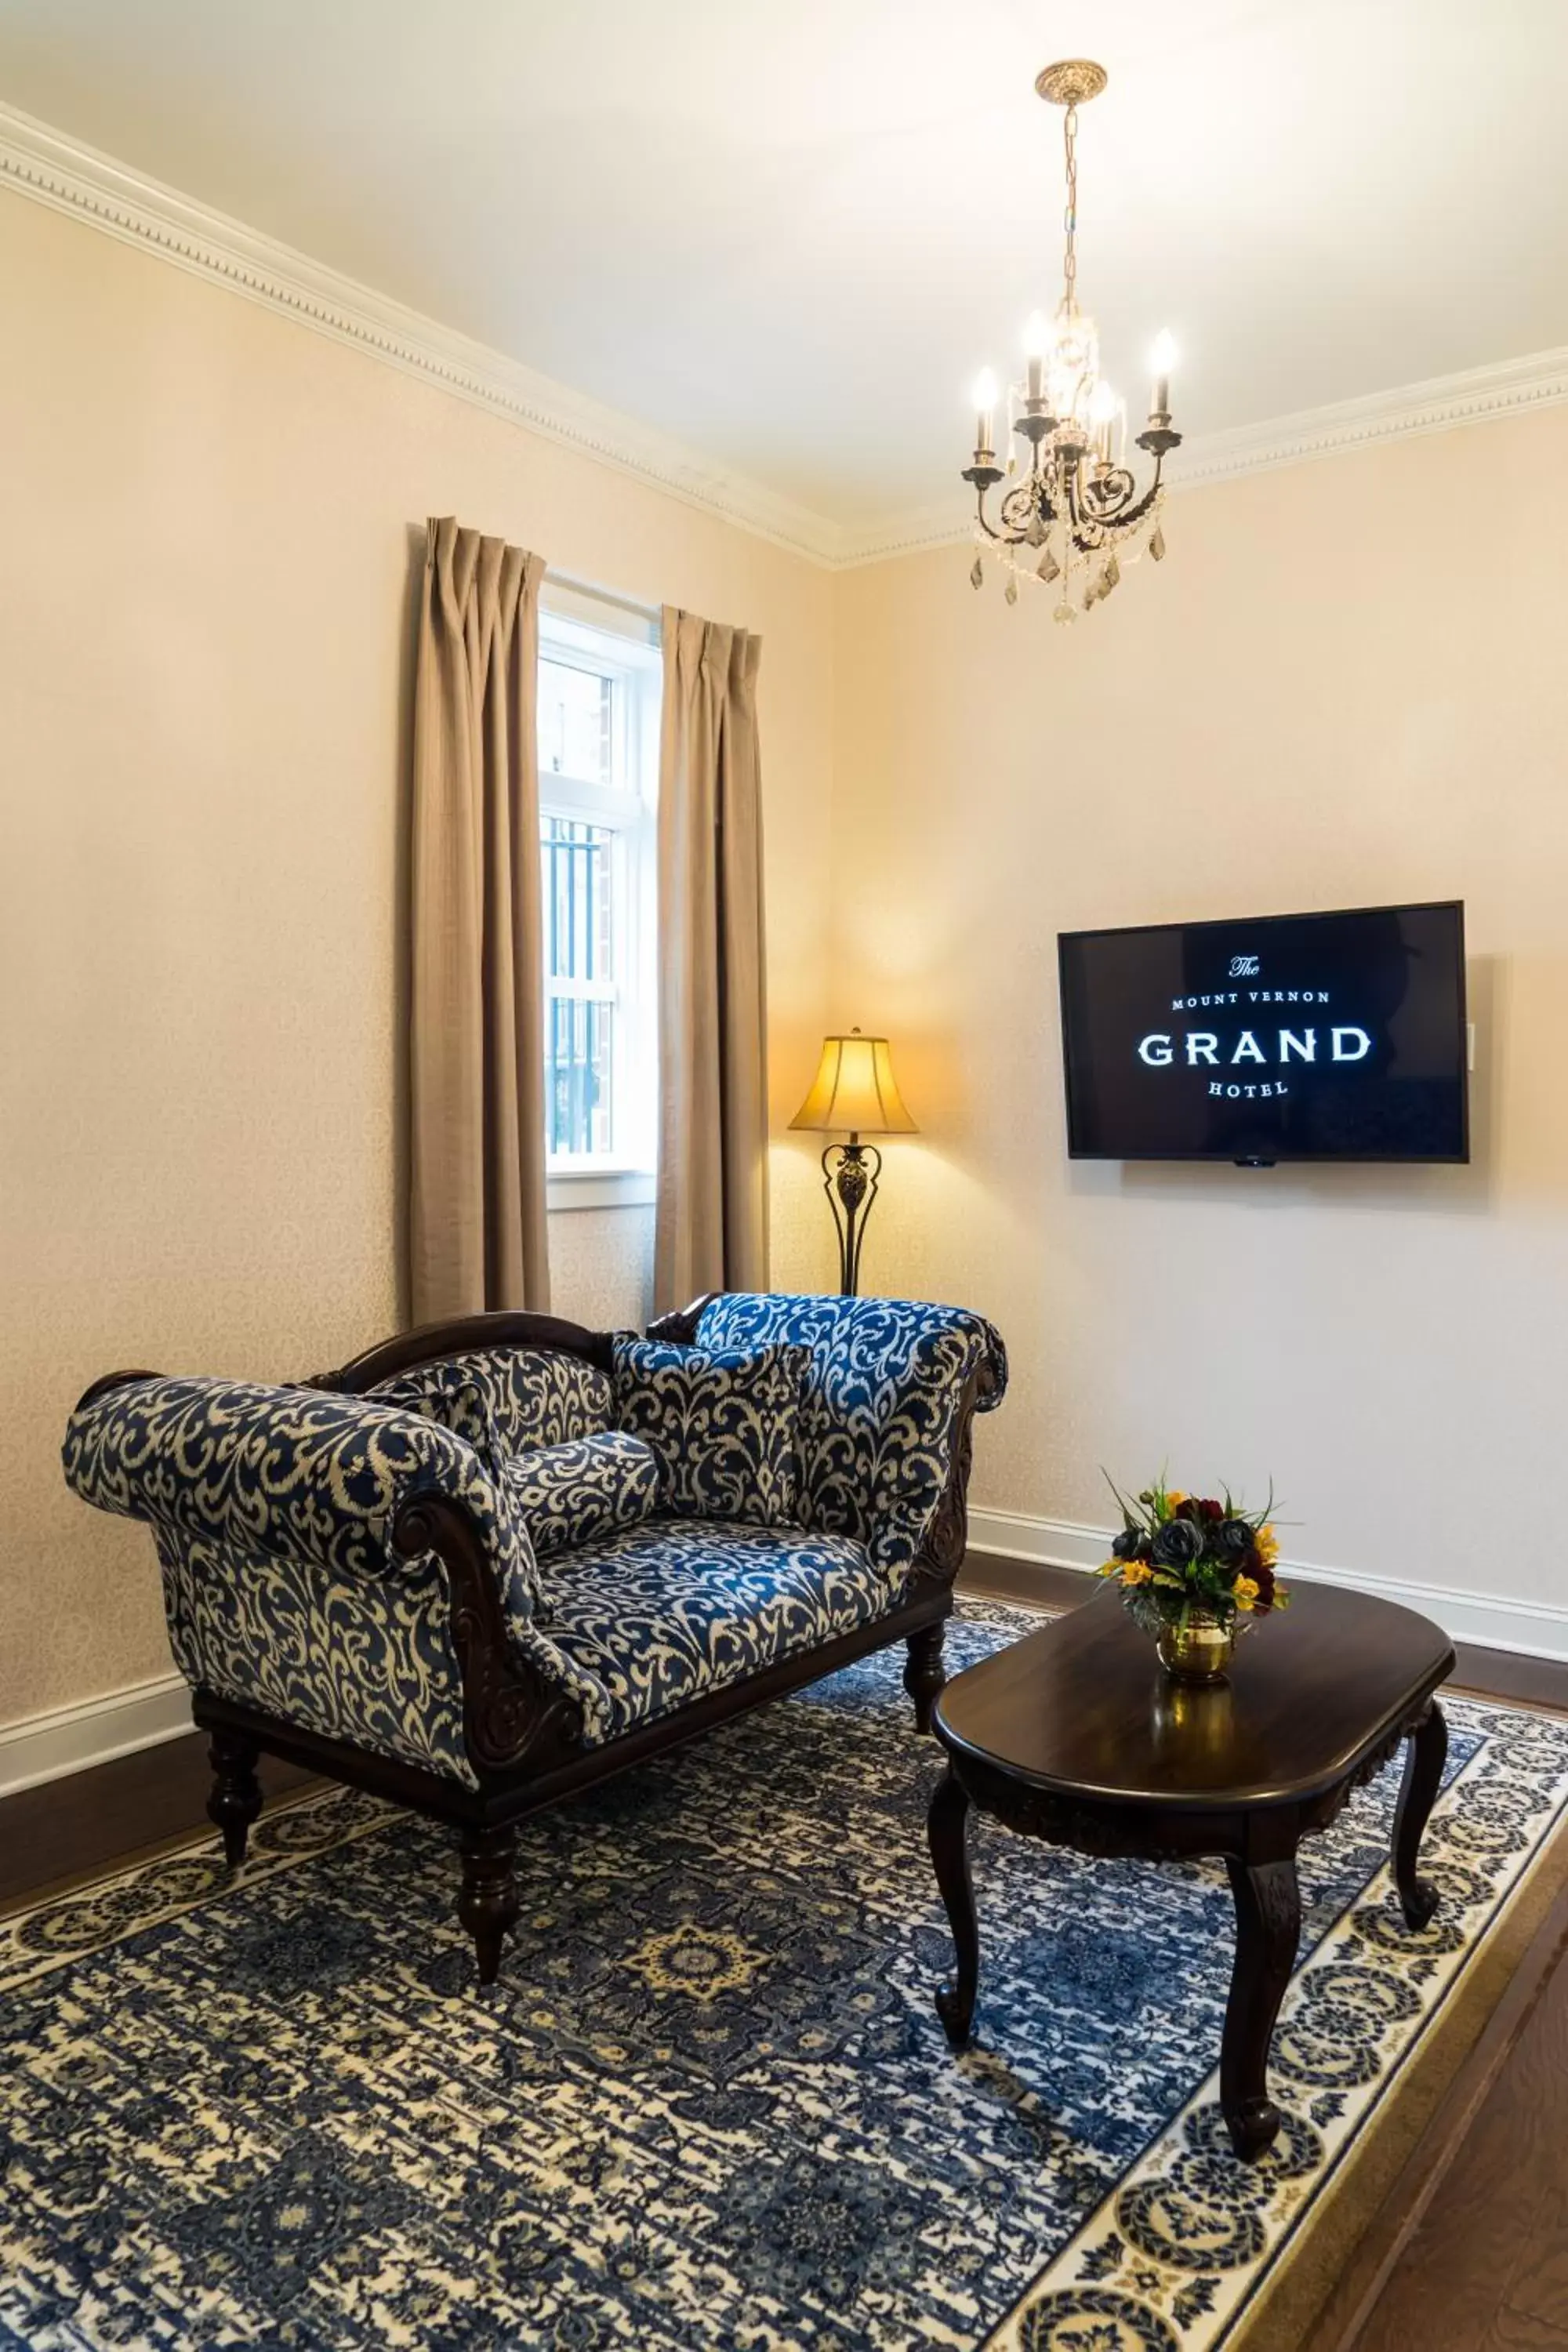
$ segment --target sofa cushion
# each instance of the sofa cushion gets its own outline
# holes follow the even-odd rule
[[[621,1427],[646,1440],[658,1459],[660,1510],[696,1517],[734,1519],[767,1526],[790,1525],[798,1515],[798,1426],[805,1352],[790,1345],[717,1351],[617,1336],[613,1349],[616,1411]]]
[[[552,1446],[580,1440],[612,1428],[615,1420],[613,1391],[607,1375],[585,1360],[561,1350],[538,1348],[497,1348],[469,1351],[412,1368],[378,1384],[369,1394],[441,1423],[473,1445],[497,1475],[509,1459],[525,1449]]]
[[[921,1302],[733,1292],[717,1297],[703,1310],[698,1330],[699,1346],[718,1350],[786,1343],[807,1350],[799,1426],[801,1478],[799,1517],[803,1524],[856,1537],[890,1574],[901,1575],[913,1561],[933,1526],[951,1465],[954,1428],[966,1385],[982,1375],[978,1404],[986,1410],[999,1402],[1006,1382],[1006,1359],[1000,1337],[985,1319],[967,1310]]]
[[[505,1462],[501,1474],[515,1507],[525,1527],[536,1559],[542,1559],[577,1546],[604,1539],[647,1518],[658,1505],[659,1484],[657,1456],[641,1438],[621,1432],[608,1432],[518,1453]]]
[[[587,1709],[587,1737],[595,1745],[875,1620],[894,1605],[888,1581],[853,1540],[796,1527],[772,1528],[683,1517],[659,1520],[542,1564],[541,1609],[550,1642],[581,1677],[589,1678],[605,1693],[604,1706]]]

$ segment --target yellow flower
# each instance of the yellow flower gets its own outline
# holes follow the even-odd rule
[[[1244,1575],[1237,1578],[1232,1589],[1234,1598],[1239,1610],[1249,1613],[1253,1611],[1260,1588],[1255,1580]]]
[[[1187,1497],[1184,1490],[1172,1490],[1165,1496],[1168,1512],[1173,1512]]]
[[[1279,1550],[1279,1539],[1272,1525],[1265,1525],[1258,1529],[1255,1541],[1260,1558],[1266,1564],[1272,1565],[1278,1560]]]
[[[1149,1580],[1152,1573],[1152,1565],[1147,1561],[1133,1559],[1121,1565],[1123,1584],[1135,1586]]]

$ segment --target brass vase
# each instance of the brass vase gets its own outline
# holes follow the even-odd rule
[[[1157,1637],[1157,1654],[1166,1673],[1178,1681],[1195,1684],[1212,1684],[1225,1680],[1235,1647],[1235,1630],[1209,1613],[1193,1610],[1184,1622],[1175,1619],[1163,1626]]]

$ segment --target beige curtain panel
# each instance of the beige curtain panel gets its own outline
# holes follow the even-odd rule
[[[537,729],[538,601],[545,561],[444,519],[428,521],[416,660],[411,845],[410,1262],[412,1307],[416,1323],[502,1307],[548,1308]]]
[[[767,1118],[763,845],[756,686],[762,641],[745,632],[667,607],[663,614],[663,689],[658,813],[660,1124],[654,1284],[656,1311],[664,1312],[706,1291],[768,1286]]]

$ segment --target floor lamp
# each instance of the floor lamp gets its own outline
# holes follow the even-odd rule
[[[792,1129],[823,1132],[848,1130],[847,1143],[827,1145],[822,1155],[824,1185],[834,1217],[839,1245],[841,1297],[857,1296],[863,1232],[877,1193],[881,1166],[881,1151],[860,1141],[863,1134],[919,1132],[898,1091],[887,1037],[863,1035],[858,1029],[825,1037],[816,1078],[791,1125]]]

